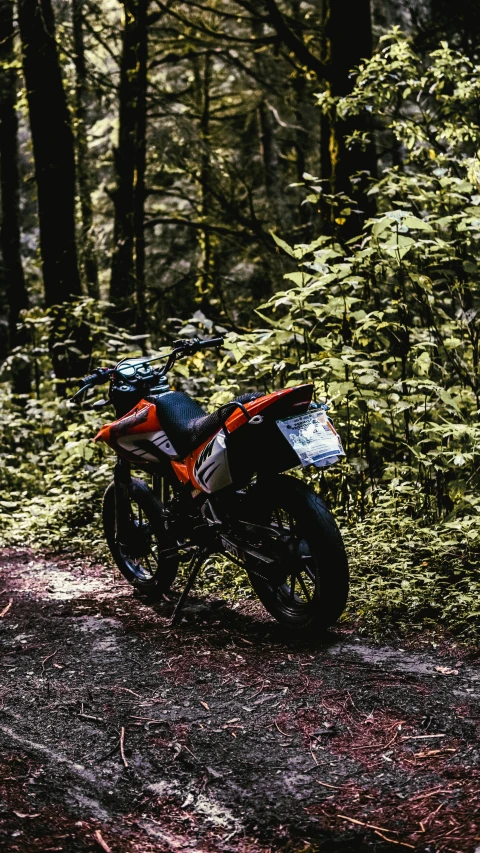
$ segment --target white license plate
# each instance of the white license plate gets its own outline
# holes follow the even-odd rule
[[[340,437],[322,410],[314,410],[304,414],[281,420],[277,420],[277,425],[297,454],[303,467],[314,464],[317,467],[326,467],[333,464],[345,455]]]

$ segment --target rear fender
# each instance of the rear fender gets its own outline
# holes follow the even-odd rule
[[[226,431],[220,430],[205,442],[183,461],[189,478],[195,488],[207,493],[216,492],[232,484],[238,488],[249,482],[255,473],[278,473],[299,466],[298,456],[283,436],[275,423],[277,419],[306,411],[311,401],[313,386],[309,384],[275,392],[245,404],[249,416],[262,415],[262,420],[258,423],[250,424],[242,410],[237,410],[225,422]]]
[[[277,419],[296,414],[301,414],[308,409],[313,393],[313,383],[306,384],[276,391],[258,398],[244,405],[251,417],[261,414]],[[232,433],[247,422],[247,418],[242,410],[238,409],[231,414],[225,424],[228,432]]]

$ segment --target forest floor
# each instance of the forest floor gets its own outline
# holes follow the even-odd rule
[[[236,603],[193,596],[181,624],[172,631],[167,624],[173,604],[145,605],[110,569],[73,558],[42,558],[26,550],[10,549],[0,552],[0,850],[5,851],[110,851],[117,853],[188,851],[195,853],[251,853],[315,851],[353,853],[409,850],[472,853],[480,848],[480,664],[474,654],[451,641],[419,635],[398,647],[367,644],[353,625],[339,628],[314,645],[290,641],[254,601]]]

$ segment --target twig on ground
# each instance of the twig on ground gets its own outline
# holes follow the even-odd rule
[[[140,717],[141,716],[132,715],[130,719],[146,724],[151,725],[161,725],[166,723],[169,721],[156,719]],[[137,723],[134,724],[137,725]]]
[[[104,718],[97,717],[95,716],[82,713],[79,713],[78,716],[81,719],[88,720],[86,721],[100,722],[104,722]]]
[[[276,721],[274,721],[274,724],[279,733],[284,736],[287,737],[291,738],[292,736],[282,731],[279,727]]]
[[[99,763],[102,762],[111,756],[116,752],[119,750],[119,743],[116,743],[110,751],[104,755],[99,757],[97,760]]]
[[[398,834],[398,830],[391,830],[387,828],[378,826],[363,822],[357,819],[341,814],[337,813],[337,817],[368,828],[372,828],[372,829],[393,834]]]
[[[409,799],[410,803],[419,801],[428,798],[437,794],[449,794],[454,793],[457,789],[450,789],[436,788],[417,795]]]
[[[0,618],[3,618],[7,613],[11,607],[13,603],[13,598],[11,598],[6,606],[0,613]]]
[[[439,836],[436,837],[441,839],[449,837],[453,834],[463,829],[466,825],[456,825],[453,829],[446,833]]]
[[[56,655],[58,651],[58,649],[52,653],[46,656],[42,661],[41,665],[42,669],[41,672],[41,676],[43,676],[44,675],[45,663]]]
[[[128,688],[116,685],[113,685],[109,686],[104,686],[104,690],[105,689],[117,690],[127,692],[131,694],[137,698],[143,698],[141,699],[145,698],[139,694]]]
[[[383,748],[384,749],[388,748],[390,746],[394,743],[398,736],[398,731],[396,731],[392,739],[388,742],[387,742]]]
[[[414,756],[416,758],[428,758],[436,755],[448,753],[455,753],[457,750],[453,748],[440,748],[442,749],[424,751],[424,752],[415,753]]]
[[[317,783],[318,784],[325,787],[333,789],[340,789],[341,786],[337,786],[326,783],[317,779],[318,780],[315,780]]]
[[[112,853],[112,851],[108,844],[106,843],[101,834],[100,830],[96,830],[93,835],[93,837],[95,840],[99,845],[105,852],[106,853]]]
[[[250,701],[258,696],[264,689],[266,685],[270,683],[270,681],[268,680],[262,680],[262,682],[260,688],[254,693],[250,696]]]
[[[446,734],[431,734],[429,735],[407,736],[403,736],[402,735],[401,740],[409,740],[424,739],[441,738],[446,736]]]
[[[442,801],[438,807],[432,812],[427,815],[428,816],[422,819],[422,823],[425,825],[442,809],[446,802]]]
[[[302,695],[308,688],[310,684],[310,680],[309,679],[306,675],[302,674],[305,679],[305,682],[302,689],[298,691],[298,695]]]
[[[194,754],[191,749],[184,744],[183,745],[183,749],[185,749],[193,758],[197,763],[198,761],[198,760],[196,756]]]
[[[375,829],[375,834],[380,837],[384,840],[392,844],[398,845],[399,846],[403,846],[408,848],[415,849],[415,846],[411,844],[404,842],[402,842],[389,838],[381,833],[380,831],[376,830]]]
[[[126,768],[128,767],[128,763],[126,759],[124,749],[125,731],[124,727],[121,728],[120,739],[120,750],[121,756],[123,763]]]

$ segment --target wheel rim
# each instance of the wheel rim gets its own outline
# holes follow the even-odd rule
[[[130,506],[130,542],[126,545],[118,543],[118,547],[121,558],[131,573],[139,580],[144,582],[153,580],[158,569],[159,561],[159,549],[157,539],[153,532],[152,526],[139,504],[132,500]]]
[[[270,542],[263,544],[262,551],[269,550],[269,554],[275,561],[279,582],[267,581],[271,594],[276,596],[278,606],[288,615],[297,616],[305,614],[309,611],[315,599],[318,599],[318,576],[315,559],[308,541],[301,529],[301,521],[285,508],[275,507],[271,512],[267,524],[271,532]]]

